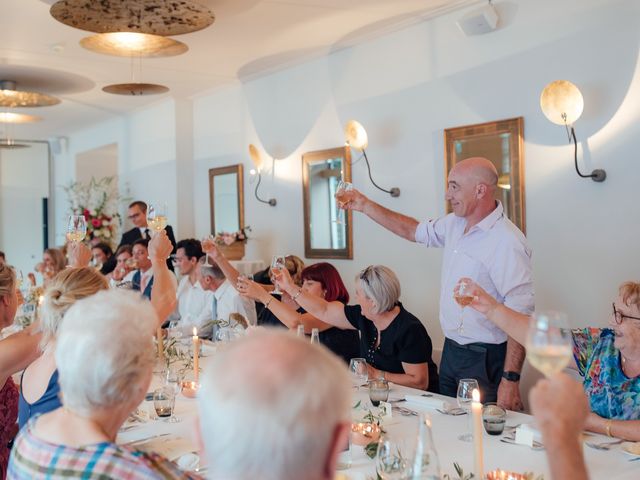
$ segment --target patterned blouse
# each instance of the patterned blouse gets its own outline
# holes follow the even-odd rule
[[[620,351],[614,347],[615,333],[610,329],[586,328],[573,330],[574,356],[579,372],[584,378],[584,388],[589,398],[591,410],[603,418],[625,420],[635,420],[640,419],[640,377],[628,378],[623,372],[620,361]]]
[[[18,390],[12,379],[8,378],[0,391],[0,479],[4,480],[6,477],[6,471],[9,458],[9,444],[13,437],[17,431],[17,425],[16,423],[18,411]]]
[[[18,435],[9,462],[8,479],[17,480],[38,479],[57,480],[75,478],[103,480],[151,480],[202,479],[197,475],[180,471],[177,466],[160,455],[145,453],[107,442],[98,443],[76,448],[53,444],[42,440],[34,435],[33,427],[38,415],[28,422]]]

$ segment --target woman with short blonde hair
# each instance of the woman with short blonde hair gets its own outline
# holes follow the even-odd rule
[[[399,301],[400,285],[398,278],[392,270],[382,265],[372,265],[361,271],[356,278],[356,295],[357,305],[346,305],[337,301],[329,302],[318,296],[314,295],[295,285],[287,271],[282,268],[278,273],[277,280],[283,290],[307,312],[323,322],[345,330],[358,330],[360,334],[360,355],[367,361],[369,379],[385,378],[393,383],[438,392],[438,381],[437,368],[431,357],[432,351],[432,343],[426,329],[419,319],[406,310]]]

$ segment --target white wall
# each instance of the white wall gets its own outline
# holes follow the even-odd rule
[[[383,187],[401,187],[402,197],[394,199],[370,186],[364,164],[354,152],[353,184],[388,207],[422,219],[445,213],[443,128],[520,116],[525,118],[525,170],[527,233],[533,250],[538,307],[567,310],[574,325],[604,325],[618,283],[638,277],[640,225],[635,191],[640,172],[635,139],[640,137],[638,50],[640,3],[633,0],[494,1],[503,16],[502,28],[486,36],[464,37],[454,24],[460,13],[436,19],[283,71],[193,99],[193,137],[184,139],[190,129],[175,128],[186,107],[176,113],[173,101],[163,101],[107,128],[113,135],[96,128],[71,136],[70,146],[91,138],[92,147],[120,140],[121,176],[130,184],[131,196],[151,200],[159,195],[169,202],[170,216],[184,217],[175,205],[191,202],[195,212],[194,220],[182,222],[179,234],[202,236],[210,232],[207,169],[243,162],[249,171],[248,144],[253,143],[277,160],[274,183],[268,175],[260,190],[263,197],[276,196],[277,208],[256,202],[249,176],[245,175],[245,219],[253,229],[246,257],[268,259],[275,251],[303,255],[301,155],[305,152],[343,145],[342,129],[347,120],[355,117],[368,129],[373,175]],[[358,213],[354,217],[354,261],[334,261],[350,287],[355,274],[371,262],[390,265],[402,280],[404,305],[426,323],[437,347],[443,338],[437,320],[441,254],[397,238]],[[572,147],[567,144],[565,130],[546,121],[537,102],[545,83],[561,78],[569,79],[580,87],[585,97],[585,112],[576,125],[582,169],[605,168],[609,176],[603,185],[578,178],[572,166]],[[176,160],[176,149],[188,151],[193,139],[193,161],[184,171],[193,178],[192,193],[181,186],[178,198],[175,176],[183,172]]]
[[[363,161],[354,163],[353,183],[378,202],[420,219],[444,214],[443,128],[520,116],[525,118],[525,165],[527,232],[533,251],[538,307],[568,310],[573,325],[604,325],[617,284],[626,279],[638,278],[640,225],[637,204],[631,196],[640,173],[634,140],[639,135],[637,104],[640,88],[637,71],[640,6],[635,1],[565,1],[544,0],[533,2],[495,2],[507,20],[503,28],[489,35],[465,38],[453,23],[459,14],[444,17],[239,86],[227,88],[194,101],[195,154],[197,163],[194,190],[196,201],[206,198],[205,169],[243,161],[248,166],[247,144],[254,143],[278,159],[276,181],[272,188],[279,205],[274,208],[256,202],[246,184],[246,222],[254,228],[247,257],[267,259],[276,250],[303,255],[302,197],[300,156],[303,152],[339,146],[343,142],[342,127],[350,117],[358,119],[368,129],[373,175],[382,186],[402,188],[401,198],[394,199],[370,186]],[[442,338],[437,319],[441,253],[410,244],[387,232],[361,215],[354,215],[354,261],[334,261],[349,284],[358,270],[373,262],[391,265],[401,277],[405,305],[424,320],[438,345]],[[609,177],[603,185],[578,178],[572,166],[572,148],[567,144],[565,130],[546,121],[537,103],[544,84],[562,77],[577,83],[585,97],[585,113],[576,126],[581,146],[580,161],[583,169],[606,168]],[[208,229],[208,210],[200,209],[196,216],[196,232],[203,233]]]

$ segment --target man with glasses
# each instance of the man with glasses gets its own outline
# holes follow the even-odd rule
[[[464,160],[456,164],[449,173],[445,199],[450,203],[453,213],[437,219],[423,222],[382,207],[356,190],[344,193],[345,208],[361,211],[388,230],[408,240],[444,249],[440,296],[440,322],[446,338],[440,368],[440,393],[455,397],[459,379],[474,378],[479,382],[483,402],[496,401],[507,409],[522,410],[519,388],[520,373],[525,355],[524,348],[491,323],[480,313],[469,308],[462,309],[455,301],[453,293],[457,280],[462,277],[472,278],[491,294],[517,311],[527,314],[533,312],[534,300],[530,249],[524,236],[506,216],[501,203],[495,199],[498,174],[492,161],[477,157]]]
[[[128,208],[128,214],[127,218],[133,223],[135,227],[123,233],[122,238],[118,246],[119,249],[122,245],[132,245],[136,240],[141,239],[149,240],[151,235],[147,222],[147,203],[138,200],[131,203]],[[173,249],[172,253],[175,253],[176,242],[171,225],[167,225],[165,229],[167,236],[171,242]],[[172,272],[174,270],[171,260],[167,260],[167,265]],[[111,269],[115,268],[115,258],[114,260]]]

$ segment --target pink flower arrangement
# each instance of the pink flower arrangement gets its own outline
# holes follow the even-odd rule
[[[246,231],[251,231],[251,227],[247,226],[242,229],[236,232],[220,232],[215,236],[214,241],[216,244],[229,246],[236,242],[245,242],[247,239]]]

